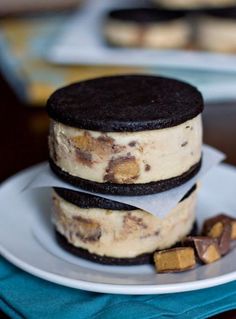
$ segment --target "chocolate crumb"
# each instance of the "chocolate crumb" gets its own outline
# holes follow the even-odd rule
[[[128,144],[131,148],[132,147],[136,146],[137,142],[135,141],[133,141]]]
[[[158,230],[154,232],[154,236],[159,236],[160,232],[159,230]]]
[[[150,171],[151,167],[149,164],[145,164],[145,171]]]

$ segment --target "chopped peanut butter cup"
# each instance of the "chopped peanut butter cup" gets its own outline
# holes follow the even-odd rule
[[[203,236],[190,236],[185,239],[182,241],[183,246],[189,246],[193,248],[194,248],[196,255],[201,262],[206,264],[211,263],[221,258],[220,248],[219,247],[217,239],[212,238]]]
[[[196,262],[195,258],[194,249],[190,247],[177,247],[171,249],[159,251],[154,253],[154,260],[157,272],[161,273],[162,272],[180,272],[188,270],[193,268],[196,266]]]
[[[230,246],[231,240],[234,236],[234,230],[232,226],[234,226],[234,220],[230,217],[226,215],[222,214],[221,214],[214,217],[208,219],[204,222],[203,229],[203,234],[204,234],[212,238],[216,238],[218,241],[218,243],[221,255],[225,255],[230,250]]]

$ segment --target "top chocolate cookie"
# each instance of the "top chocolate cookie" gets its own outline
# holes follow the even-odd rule
[[[175,126],[180,124],[197,116],[203,109],[203,101],[201,93],[194,87],[186,83],[177,80],[161,77],[141,75],[126,75],[122,76],[105,77],[89,80],[69,85],[56,91],[48,100],[47,105],[47,110],[51,118],[62,123],[73,127],[90,130],[95,130],[105,132],[120,132],[125,131],[130,132],[148,130],[161,129]]]

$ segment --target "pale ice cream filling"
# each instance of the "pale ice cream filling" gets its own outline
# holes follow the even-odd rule
[[[50,156],[56,165],[69,174],[75,176],[88,180],[101,183],[108,182],[119,184],[125,184],[148,183],[167,179],[179,176],[186,172],[200,161],[201,157],[202,137],[202,126],[201,115],[198,116],[179,125],[168,128],[155,130],[132,132],[109,132],[105,133],[75,128],[70,127],[55,121],[51,122],[49,141]]]
[[[172,21],[163,22],[157,23],[150,23],[143,25],[134,22],[118,21],[110,19],[106,24],[104,30],[105,35],[108,41],[113,44],[121,46],[138,46],[152,48],[178,48],[186,46],[188,43],[191,35],[191,31],[188,23],[184,19],[180,19]]]
[[[236,52],[236,22],[232,19],[219,18],[206,16],[200,20],[198,28],[198,43],[201,48],[214,51],[225,52],[232,52],[232,53]]]
[[[193,226],[195,220],[196,190],[182,201],[173,209],[169,213],[163,220],[147,212],[138,209],[130,211],[121,211],[93,208],[85,209],[74,205],[66,201],[53,192],[53,222],[57,231],[65,237],[69,243],[77,247],[85,249],[89,252],[102,256],[121,258],[132,258],[145,253],[151,253],[158,249],[164,249],[170,247],[180,240],[190,232]]]

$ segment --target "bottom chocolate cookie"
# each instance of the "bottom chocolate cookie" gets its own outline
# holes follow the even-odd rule
[[[90,261],[102,264],[109,265],[111,265],[118,266],[116,265],[125,266],[140,265],[145,264],[149,264],[153,263],[153,253],[148,253],[139,255],[133,258],[117,258],[105,256],[100,256],[96,254],[92,253],[89,253],[89,251],[85,249],[77,247],[74,246],[67,241],[67,239],[56,230],[55,229],[55,234],[57,242],[62,248],[74,255]],[[189,235],[193,236],[197,235],[197,223],[195,222],[191,231]],[[181,244],[177,243],[173,246],[177,246]]]
[[[122,195],[133,196],[148,195],[166,191],[173,188],[181,185],[186,182],[197,174],[201,167],[201,160],[190,168],[188,171],[179,176],[178,176],[164,180],[157,181],[144,184],[117,184],[109,182],[100,183],[88,180],[75,176],[70,175],[70,174],[64,171],[58,166],[54,162],[50,157],[49,162],[51,168],[54,173],[62,179],[71,184],[80,187],[85,190],[96,193],[108,194],[113,195]]]
[[[92,261],[97,263],[109,265],[123,265],[127,266],[132,265],[136,265],[147,264],[152,262],[152,254],[143,254],[138,256],[134,258],[116,258],[104,256],[100,256],[96,254],[90,253],[89,254],[88,250],[82,248],[76,247],[69,243],[65,237],[61,235],[58,231],[55,231],[56,237],[56,239],[59,245],[69,252],[78,257]]]

